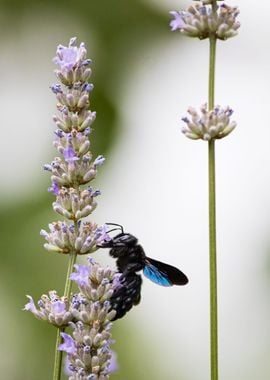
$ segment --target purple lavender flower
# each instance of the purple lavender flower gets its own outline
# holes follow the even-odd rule
[[[64,150],[63,155],[66,162],[73,162],[79,160],[79,158],[76,154],[72,146],[69,146]]]
[[[44,164],[43,167],[44,170],[47,171],[51,172],[52,170],[52,165],[48,164]]]
[[[91,134],[92,130],[90,127],[86,127],[84,131],[84,136],[89,136]]]
[[[61,314],[65,312],[66,312],[66,306],[65,302],[64,302],[60,300],[54,300],[56,301],[52,302],[52,309],[55,314]]]
[[[26,297],[30,300],[29,301],[24,307],[23,310],[32,312],[34,315],[37,311],[37,309],[34,302],[33,298],[31,296],[27,295]]]
[[[118,289],[123,286],[121,279],[122,275],[121,273],[116,273],[113,280],[112,285],[114,290]]]
[[[82,91],[85,91],[89,93],[93,90],[94,86],[92,83],[85,83],[82,87]]]
[[[60,84],[55,84],[50,87],[54,94],[63,93],[62,88]]]
[[[65,137],[65,133],[60,129],[56,129],[54,132],[57,137],[60,138]]]
[[[98,189],[92,192],[91,193],[92,198],[93,197],[97,197],[97,196],[101,195],[101,191]]]
[[[105,159],[103,155],[100,155],[95,159],[94,164],[95,167],[100,166],[104,163]]]
[[[64,366],[64,372],[66,376],[70,377],[72,376],[74,371],[74,367],[70,362],[68,358],[68,356],[65,357]]]
[[[59,349],[57,350],[64,351],[69,354],[74,354],[76,351],[76,347],[74,339],[68,334],[62,332],[61,335],[64,340],[64,342],[57,348]]]
[[[107,368],[109,373],[112,373],[117,372],[119,368],[117,358],[117,354],[113,351],[111,351],[111,358],[109,362],[108,368]]]
[[[74,46],[76,42],[76,38],[71,38],[68,47],[61,45],[58,46],[56,54],[58,54],[53,59],[53,63],[59,65],[61,70],[71,70],[77,65],[79,66],[83,64],[85,65],[84,61],[86,56],[86,51],[84,43],[81,43],[79,48],[76,46]]]
[[[105,223],[105,225],[98,227],[95,232],[95,236],[96,244],[101,244],[105,241],[110,241],[111,239],[110,235],[107,232],[107,226]]]
[[[189,7],[186,11],[171,11],[170,13],[174,19],[170,23],[171,30],[174,31],[179,30],[181,33],[190,37],[197,37],[201,39],[208,38],[211,33],[215,33],[217,38],[223,40],[233,37],[237,34],[240,24],[236,19],[239,13],[239,9],[236,7],[231,7],[225,4],[217,7],[217,12],[212,12],[212,6],[210,1],[203,2],[199,1]]]
[[[52,182],[52,184],[48,189],[48,191],[53,193],[53,194],[57,196],[58,195],[59,195],[60,188],[58,184],[54,182]]]
[[[183,19],[182,12],[172,11],[170,13],[174,18],[170,23],[171,30],[174,31],[178,29],[180,30],[183,29],[186,25]]]
[[[71,279],[79,284],[80,293],[73,295],[71,304],[71,308],[73,316],[73,322],[69,325],[73,328],[72,336],[61,334],[65,341],[58,349],[66,352],[68,357],[68,368],[74,376],[78,373],[84,379],[108,379],[109,374],[117,369],[116,358],[110,347],[113,342],[110,331],[112,326],[111,320],[115,317],[115,311],[111,309],[110,299],[114,291],[114,278],[120,276],[108,268],[104,269],[90,257],[88,259],[88,265],[75,265],[76,272],[71,274]]]
[[[56,326],[67,326],[69,322],[73,319],[73,316],[69,309],[69,304],[65,297],[59,297],[56,291],[50,291],[48,296],[43,294],[41,298],[38,302],[38,306],[37,308],[31,296],[27,296],[29,302],[25,306],[23,310],[32,312],[36,318],[42,320],[47,321]]]
[[[86,50],[84,44],[76,45],[76,38],[71,38],[67,47],[59,44],[53,62],[59,67],[54,71],[60,83],[54,84],[50,87],[57,99],[57,111],[53,118],[56,128],[53,144],[59,154],[43,168],[51,173],[51,185],[48,190],[56,196],[53,206],[54,211],[66,219],[49,223],[49,231],[42,230],[41,234],[46,240],[44,247],[49,251],[67,255],[70,259],[69,265],[73,264],[76,256],[94,252],[103,241],[111,239],[107,233],[106,226],[99,226],[93,222],[82,220],[91,214],[97,205],[96,198],[101,191],[82,187],[94,179],[97,173],[98,168],[105,160],[101,154],[94,160],[90,148],[89,136],[92,130],[91,126],[95,119],[96,113],[89,110],[90,100],[90,94],[94,85],[88,82],[91,75],[90,64],[91,60],[86,57]],[[31,296],[27,296],[28,300],[23,310],[32,312],[36,318],[46,321],[59,328],[58,333],[70,325],[73,329],[73,335],[62,333],[63,343],[59,345],[55,362],[55,368],[60,374],[60,355],[58,351],[66,352],[69,360],[70,378],[101,380],[107,380],[110,371],[109,364],[111,357],[110,347],[112,343],[110,330],[116,313],[111,307],[110,301],[116,285],[115,272],[109,268],[104,269],[89,259],[88,265],[74,264],[75,270],[69,277],[66,283],[64,296],[58,296],[57,291],[49,291],[48,295],[44,294],[36,304]],[[71,285],[70,281],[75,281],[79,289],[77,293],[70,295]]]
[[[220,105],[215,106],[213,110],[207,110],[207,105],[206,103],[201,106],[201,114],[191,107],[187,110],[191,118],[185,117],[182,118],[186,125],[182,129],[182,131],[188,138],[196,140],[197,139],[202,139],[206,141],[210,141],[212,139],[220,139],[225,137],[231,133],[236,126],[236,122],[229,119],[233,112],[233,110],[229,107],[222,108]]]
[[[81,287],[85,286],[88,284],[90,272],[91,271],[90,266],[75,264],[74,266],[77,272],[75,272],[71,273],[70,278],[70,279],[74,281]]]

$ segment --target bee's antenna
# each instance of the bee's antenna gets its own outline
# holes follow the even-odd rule
[[[121,229],[122,234],[124,234],[124,230],[122,225],[114,223],[107,223],[107,222],[104,224],[109,225],[115,226],[118,228],[115,228],[109,231],[110,232]]]

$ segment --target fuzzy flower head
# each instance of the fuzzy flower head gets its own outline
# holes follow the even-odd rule
[[[75,320],[82,320],[86,323],[93,323],[93,321],[99,320],[99,323],[105,325],[115,317],[115,311],[111,309],[110,300],[116,288],[115,283],[116,278],[120,275],[109,268],[101,268],[94,260],[89,258],[89,263],[86,265],[75,264],[75,269],[76,271],[71,274],[70,279],[76,283],[79,288],[80,292],[73,297],[72,303],[74,307],[73,313]]]
[[[75,67],[79,67],[83,65],[85,65],[86,55],[86,51],[84,43],[81,43],[79,47],[76,46],[76,37],[74,37],[70,39],[68,47],[61,45],[60,44],[57,48],[56,55],[53,59],[53,63],[57,64],[62,71],[69,71],[75,68]]]
[[[59,67],[54,71],[57,77],[63,85],[70,86],[80,86],[81,83],[84,84],[91,75],[91,70],[88,66],[91,64],[91,60],[86,58],[87,52],[85,46],[83,42],[78,47],[76,44],[76,37],[70,39],[68,46],[59,45],[57,48],[56,55],[53,59],[53,63],[54,63]],[[63,94],[65,96],[63,89],[60,84],[55,84],[57,85],[52,85],[52,91],[56,94],[57,98],[61,99]],[[89,92],[89,86],[84,85],[85,86],[81,89],[85,92]],[[69,105],[72,103],[69,101]],[[72,94],[71,92],[67,94]]]
[[[68,300],[64,297],[59,297],[56,291],[50,291],[49,295],[42,295],[41,299],[38,302],[38,306],[36,306],[32,297],[27,295],[29,302],[25,306],[23,310],[29,311],[34,314],[35,318],[46,321],[58,327],[61,326],[67,326],[69,322],[73,319],[73,315],[69,310],[69,304]]]
[[[44,237],[47,242],[43,245],[48,251],[61,253],[63,254],[67,254],[72,252],[76,252],[76,254],[82,255],[94,252],[97,248],[97,246],[101,244],[106,240],[108,240],[107,227],[106,225],[102,226],[98,226],[94,223],[88,222],[79,223],[78,230],[76,229],[74,224],[67,224],[66,222],[58,221],[49,224],[49,232],[41,230],[40,234]]]
[[[207,104],[203,104],[200,109],[200,113],[191,107],[188,109],[189,117],[185,117],[181,119],[186,123],[186,126],[182,128],[182,132],[189,138],[194,140],[199,139],[209,141],[213,139],[220,139],[230,134],[236,126],[236,122],[229,120],[233,112],[230,107],[223,108],[219,106],[215,106],[214,110],[207,110]]]
[[[75,270],[70,277],[79,287],[80,293],[74,294],[71,301],[71,308],[73,316],[73,321],[70,325],[72,328],[72,336],[62,332],[63,342],[58,349],[67,353],[69,379],[86,379],[107,380],[110,373],[116,370],[116,366],[115,359],[110,347],[113,342],[111,338],[111,329],[112,325],[111,321],[117,313],[111,309],[110,299],[114,291],[114,278],[119,275],[108,268],[103,268],[92,259],[89,259],[88,265],[75,264]]]
[[[192,37],[197,37],[201,39],[208,38],[211,34],[215,34],[218,39],[225,40],[236,35],[241,24],[236,19],[239,13],[238,7],[231,7],[223,3],[217,7],[217,11],[214,12],[211,5],[211,1],[197,1],[194,5],[190,6],[186,11],[171,11],[170,13],[174,19],[170,23],[171,30],[174,31],[178,30],[183,34]]]
[[[95,119],[96,113],[89,110],[90,96],[93,86],[88,80],[91,74],[90,64],[91,60],[86,58],[87,54],[84,43],[77,46],[76,38],[72,38],[67,46],[59,45],[53,61],[58,67],[55,73],[60,83],[53,84],[51,88],[56,97],[58,113],[52,118],[56,125],[53,144],[58,154],[50,164],[44,165],[44,169],[51,173],[51,185],[48,190],[55,195],[56,199],[53,203],[54,211],[70,221],[52,222],[49,226],[49,233],[42,229],[41,234],[46,240],[45,249],[65,254],[72,252],[79,254],[86,254],[97,250],[97,244],[101,244],[106,235],[105,227],[99,227],[93,222],[82,222],[81,219],[90,215],[97,206],[97,196],[101,194],[99,190],[93,190],[92,186],[83,187],[95,178],[99,167],[104,163],[105,159],[101,154],[94,158],[91,152],[89,137],[92,131],[91,126]]]
[[[91,154],[89,137],[92,130],[91,126],[95,119],[96,113],[89,110],[90,102],[90,95],[94,86],[88,82],[91,75],[91,60],[86,58],[87,54],[84,43],[77,46],[76,38],[72,38],[67,46],[59,45],[53,61],[57,66],[55,73],[59,83],[51,85],[51,89],[56,98],[56,114],[53,118],[55,126],[53,145],[57,151],[57,155],[50,164],[44,165],[44,169],[51,174],[51,185],[49,190],[55,197],[53,204],[54,211],[66,219],[50,223],[48,231],[42,230],[41,234],[45,239],[44,247],[49,251],[64,254],[82,255],[93,252],[106,241],[110,239],[107,233],[107,225],[99,226],[92,221],[81,220],[90,215],[97,206],[96,197],[101,194],[99,190],[94,190],[89,184],[95,177],[99,168],[104,162],[105,158],[101,155],[95,157]],[[25,305],[24,310],[29,311],[37,318],[48,322],[58,327],[72,327],[72,336],[62,332],[63,343],[57,348],[67,353],[69,364],[69,380],[107,380],[112,369],[112,356],[110,347],[112,343],[110,330],[116,313],[112,308],[110,301],[115,289],[115,279],[118,275],[108,268],[104,269],[89,259],[89,265],[76,264],[74,273],[68,278],[78,284],[79,291],[70,295],[70,290],[65,292],[65,296],[59,297],[56,291],[50,291],[48,295],[43,295],[36,304],[31,296],[27,296],[29,301]]]
[[[68,188],[63,187],[58,189],[57,187],[56,200],[53,204],[53,210],[66,218],[72,220],[77,220],[87,216],[91,214],[95,209],[97,205],[96,197],[100,195],[100,190],[95,190],[91,187],[82,190],[78,189]]]
[[[95,119],[96,113],[89,110],[90,100],[90,94],[93,88],[92,84],[87,81],[91,75],[91,70],[89,67],[91,60],[86,58],[87,54],[84,43],[76,46],[76,38],[72,38],[69,43],[68,47],[59,44],[53,62],[59,67],[55,72],[60,83],[53,84],[51,88],[56,97],[58,113],[53,116],[53,120],[56,126],[55,137],[53,143],[59,154],[50,164],[43,165],[45,170],[51,172],[51,180],[52,184],[49,191],[58,196],[60,187],[73,188],[86,184],[94,179],[97,173],[97,168],[105,161],[104,157],[100,155],[94,160],[90,150],[90,143],[89,136],[92,130],[91,126]]]
[[[69,379],[74,380],[78,379],[85,380],[108,380],[110,373],[114,372],[114,368],[112,368],[110,364],[113,359],[113,355],[110,346],[112,342],[110,331],[110,327],[101,331],[98,325],[93,323],[92,327],[81,322],[76,323],[71,325],[73,330],[71,335],[65,333],[61,333],[64,342],[57,348],[61,351],[66,352],[67,356]]]

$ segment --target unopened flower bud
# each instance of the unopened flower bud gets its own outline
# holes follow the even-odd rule
[[[191,107],[188,110],[189,115],[190,113],[191,118],[185,117],[181,119],[186,123],[186,126],[182,128],[182,131],[188,138],[196,140],[197,139],[202,139],[206,141],[209,141],[213,139],[220,139],[226,137],[230,133],[231,133],[236,126],[236,122],[230,120],[230,116],[232,115],[232,111],[230,107],[222,108],[219,106],[215,106],[213,110],[207,111],[207,104],[203,104],[200,110],[201,116],[197,111]]]
[[[208,0],[204,1],[198,1],[187,9],[187,11],[171,11],[170,13],[174,19],[170,22],[171,30],[174,31],[179,30],[181,33],[191,37],[197,37],[201,39],[209,38],[210,34],[215,33],[217,39],[225,40],[236,35],[240,24],[236,19],[239,13],[239,9],[236,7],[230,7],[224,3],[217,6],[217,10],[213,12],[211,1]]]

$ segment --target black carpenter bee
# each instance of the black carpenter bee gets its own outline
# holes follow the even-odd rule
[[[117,226],[110,231],[119,230],[122,232],[118,234],[98,247],[103,248],[110,248],[109,255],[116,259],[116,263],[118,270],[122,274],[119,279],[119,285],[114,292],[110,300],[112,307],[116,312],[115,320],[124,316],[132,307],[140,302],[140,298],[142,279],[138,272],[142,270],[145,276],[152,281],[157,284],[165,287],[175,285],[184,285],[188,283],[188,279],[185,274],[175,267],[153,259],[146,256],[142,246],[138,244],[138,239],[129,233],[125,233],[122,226],[114,223],[107,223],[107,225]]]

